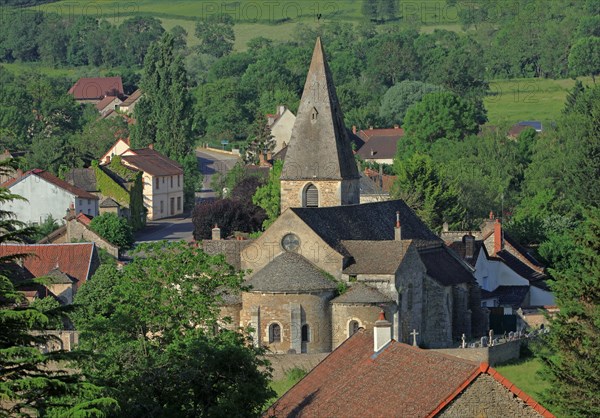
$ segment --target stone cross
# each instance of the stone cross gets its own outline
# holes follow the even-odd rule
[[[417,346],[416,336],[420,334],[414,329],[413,330],[410,334],[411,336],[412,334],[413,340],[413,346]]]
[[[461,348],[466,348],[466,337],[464,333],[463,332],[461,339],[462,339]]]
[[[484,337],[481,337],[481,347],[487,347],[488,345],[488,339],[485,335]]]

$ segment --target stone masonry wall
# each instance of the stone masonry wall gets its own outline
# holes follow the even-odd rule
[[[332,349],[336,348],[349,337],[349,325],[352,320],[358,321],[360,326],[368,330],[372,330],[382,308],[378,305],[358,304],[346,304],[332,303]],[[392,327],[396,326],[393,320],[395,311],[395,305],[390,304],[384,308],[386,318],[392,323]]]
[[[221,320],[219,322],[219,326],[229,330],[236,331],[240,326],[240,312],[242,305],[241,303],[233,305],[226,305],[221,307],[220,310],[219,318],[229,318],[232,320],[227,322]]]
[[[451,288],[445,288],[432,279],[427,276],[424,280],[425,284],[425,290],[423,315],[425,328],[421,335],[423,343],[429,348],[439,348],[448,347],[452,342],[452,325],[451,321],[452,315],[452,303]]]
[[[67,222],[67,242],[79,241],[94,242],[99,248],[103,248],[111,255],[117,259],[119,255],[119,251],[118,248],[100,237],[98,235],[76,220],[73,219]]]
[[[485,374],[481,374],[460,394],[445,408],[437,415],[438,417],[451,418],[477,417],[498,418],[514,417],[533,418],[539,418],[541,415],[515,395],[491,376]]]
[[[331,181],[321,180],[310,181],[294,180],[281,180],[281,212],[290,207],[303,207],[302,197],[303,191],[307,185],[312,184],[317,187],[319,195],[319,207],[340,206],[342,201],[342,181],[336,180]]]
[[[260,344],[268,348],[272,353],[285,354],[292,347],[292,339],[300,337],[301,329],[292,325],[292,311],[294,304],[299,304],[301,309],[301,323],[309,325],[310,333],[309,342],[301,344],[307,353],[321,353],[331,351],[331,315],[329,302],[333,297],[333,291],[328,291],[318,294],[274,294],[254,292],[243,292],[242,297],[242,309],[240,317],[241,326],[251,325],[253,308],[258,307],[259,314],[258,335]],[[269,326],[274,323],[280,324],[281,330],[281,343],[269,343]]]
[[[518,359],[520,356],[520,349],[521,341],[516,340],[489,347],[481,348],[458,348],[436,349],[434,350],[436,351],[464,359],[477,362],[484,362],[494,366],[498,364],[504,363],[510,360]]]

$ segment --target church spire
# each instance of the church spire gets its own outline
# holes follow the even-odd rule
[[[328,65],[320,38],[317,38],[296,119],[292,132],[286,155],[281,177],[282,180],[350,180],[360,178],[337,97],[331,73]]]

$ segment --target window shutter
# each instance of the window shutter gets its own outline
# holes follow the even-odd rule
[[[309,185],[306,190],[305,192],[306,200],[306,207],[318,207],[318,189],[313,185]]]

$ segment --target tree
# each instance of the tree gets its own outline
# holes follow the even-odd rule
[[[418,142],[426,144],[431,143],[441,138],[446,138],[450,140],[460,140],[468,135],[478,133],[479,125],[486,121],[484,109],[476,103],[462,98],[452,93],[442,92],[440,93],[432,93],[425,95],[421,101],[408,108],[404,121],[404,127],[406,134]]]
[[[280,213],[280,178],[283,166],[283,160],[276,160],[269,174],[268,183],[258,188],[252,198],[253,203],[263,208],[267,216],[262,225],[263,230],[267,228],[276,220]]]
[[[394,124],[402,125],[405,114],[410,106],[422,100],[424,95],[430,93],[443,91],[443,88],[435,85],[416,81],[405,80],[389,88],[383,97],[379,112],[379,116],[384,124],[390,126]]]
[[[199,240],[210,238],[212,229],[216,224],[221,230],[222,236],[227,237],[236,232],[252,233],[260,231],[266,216],[265,212],[261,208],[250,203],[235,199],[226,199],[219,199],[209,202],[202,202],[195,207],[192,213],[192,217],[194,225],[194,239]]]
[[[600,75],[600,37],[593,36],[590,37],[579,39],[572,47],[569,54],[569,68],[573,75],[590,75],[595,85],[595,76]]]
[[[377,17],[377,0],[362,0],[362,8],[361,6],[362,13],[367,19],[371,20],[375,20]]]
[[[458,227],[463,220],[465,212],[459,203],[459,192],[454,184],[443,179],[440,175],[430,157],[416,153],[408,160],[403,162],[395,161],[394,166],[397,177],[392,190],[393,197],[403,199],[425,223],[430,228],[437,231],[441,230],[442,224],[447,221],[450,226]]]
[[[541,355],[544,366],[544,374],[550,381],[545,402],[556,407],[557,414],[575,417],[588,417],[600,415],[600,404],[597,399],[600,388],[600,378],[597,372],[597,366],[600,361],[600,268],[600,211],[597,207],[589,209],[586,213],[585,220],[573,236],[575,248],[569,256],[568,266],[551,271],[554,279],[551,285],[559,311],[550,320],[550,332],[546,337],[546,346]]]
[[[235,35],[233,29],[233,21],[232,16],[225,14],[219,15],[211,15],[196,23],[195,32],[196,37],[200,40],[200,44],[196,48],[199,53],[212,55],[218,58],[227,55],[233,50],[233,46],[235,39]]]
[[[104,382],[120,403],[122,416],[136,417],[157,416],[203,417],[212,416],[259,416],[264,402],[274,394],[268,387],[268,373],[258,368],[268,365],[261,358],[262,350],[253,347],[244,334],[224,329],[213,332],[218,323],[219,306],[222,294],[239,292],[243,281],[243,275],[226,264],[223,256],[209,256],[200,249],[183,242],[171,243],[160,242],[141,245],[134,255],[133,261],[120,270],[110,266],[102,266],[90,281],[86,282],[76,295],[75,323],[80,333],[80,344],[83,349],[94,350],[99,355],[83,365],[84,374],[92,382]]]
[[[192,103],[188,90],[188,80],[181,56],[177,55],[175,51],[173,35],[166,33],[160,41],[152,44],[144,62],[144,70],[140,86],[145,93],[135,108],[134,113],[137,123],[133,132],[132,140],[136,146],[145,146],[153,143],[156,150],[172,158],[178,160],[183,158],[192,151],[193,141],[191,126]]]
[[[122,250],[130,248],[134,242],[132,229],[131,227],[125,218],[120,217],[113,213],[104,213],[104,214],[94,217],[90,225],[91,229],[102,237]]]
[[[250,132],[245,144],[245,155],[244,155],[246,163],[259,164],[259,155],[273,150],[276,145],[274,138],[271,133],[271,131],[263,114],[259,112],[255,117],[254,122],[250,128]]]
[[[62,365],[67,361],[77,359],[76,355],[59,352],[43,353],[37,346],[48,343],[50,337],[42,335],[34,336],[31,331],[44,329],[51,321],[45,310],[50,307],[48,303],[41,304],[38,308],[27,306],[23,296],[18,290],[18,286],[32,284],[16,277],[14,266],[16,259],[26,255],[19,255],[4,257],[0,260],[0,400],[0,416],[33,416],[63,413],[69,416],[78,416],[99,417],[116,408],[115,400],[100,397],[100,388],[84,381],[78,373],[54,367],[47,367],[49,363],[60,361]],[[14,213],[0,210],[0,243],[21,242],[25,239],[32,236],[35,230],[14,219]],[[0,188],[0,203],[4,204],[15,199],[23,199],[4,188]],[[7,174],[6,170],[15,167],[14,161],[6,160],[0,162],[0,172]]]

